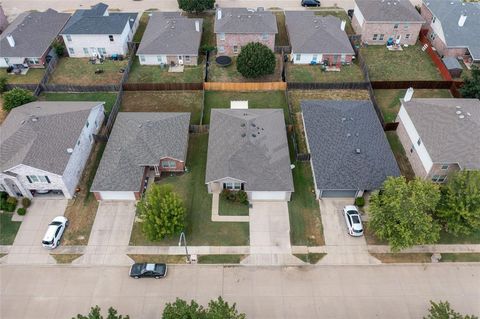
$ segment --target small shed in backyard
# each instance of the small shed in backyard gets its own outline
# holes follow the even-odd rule
[[[447,68],[450,74],[453,78],[458,78],[461,76],[463,69],[461,65],[458,60],[454,57],[444,57],[442,60],[444,64]]]

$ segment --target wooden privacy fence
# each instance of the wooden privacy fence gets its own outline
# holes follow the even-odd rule
[[[287,88],[290,89],[312,90],[327,89],[325,90],[334,89],[357,90],[364,90],[368,89],[369,84],[366,82],[346,82],[330,83],[314,82],[310,83],[296,82],[287,82]]]
[[[437,52],[432,49],[432,46],[426,35],[428,32],[428,30],[423,30],[421,31],[419,39],[422,44],[427,45],[426,51],[427,53],[438,68],[443,78],[447,81],[452,81],[452,78],[450,73],[437,53]]]
[[[197,83],[123,83],[123,90],[128,91],[146,91],[181,90],[203,90],[203,82]]]
[[[311,158],[311,154],[307,153],[300,153],[296,154],[296,160],[300,162],[309,162]]]
[[[209,91],[271,91],[280,90],[284,91],[287,87],[287,83],[283,82],[248,82],[244,83],[238,82],[240,83],[226,82],[205,82],[203,84],[204,90]]]
[[[102,85],[86,85],[88,86],[81,85],[59,84],[53,84],[41,84],[42,91],[49,92],[80,92],[78,93],[85,92],[115,92],[120,90],[121,86],[120,84]]]
[[[11,90],[15,88],[19,88],[31,91],[35,91],[37,89],[38,85],[39,84],[6,84],[5,88],[7,92],[8,91]],[[17,76],[21,76],[23,75],[19,75]]]
[[[374,89],[407,89],[412,86],[414,89],[450,89],[454,83],[453,81],[372,81],[371,84]]]
[[[189,125],[189,133],[208,133],[209,131],[209,125]]]
[[[292,49],[292,47],[290,46],[274,46],[274,52],[278,54],[290,54]],[[282,58],[283,60],[283,55]]]

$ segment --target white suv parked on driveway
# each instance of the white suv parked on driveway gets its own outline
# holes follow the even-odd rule
[[[57,247],[63,234],[65,230],[68,225],[68,219],[63,216],[56,216],[49,225],[46,233],[42,241],[43,247],[50,249],[53,249]]]

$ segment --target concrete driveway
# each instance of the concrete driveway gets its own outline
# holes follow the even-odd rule
[[[343,214],[343,206],[352,204],[352,199],[331,199],[330,198],[320,200],[320,209],[326,247],[327,251],[327,255],[319,262],[325,264],[376,264],[380,262],[369,254],[365,238],[363,237],[353,237],[348,234],[347,228]]]
[[[83,256],[74,261],[75,264],[101,264],[120,265],[131,264],[133,261],[124,254],[129,243],[132,228],[135,217],[135,201],[101,201],[99,205],[90,236],[86,252]]]
[[[7,263],[22,264],[26,263],[31,264],[56,264],[55,260],[50,255],[51,251],[44,248],[41,243],[47,229],[48,224],[57,216],[63,216],[68,202],[66,199],[39,199],[35,198],[24,217],[14,242],[5,261]]]

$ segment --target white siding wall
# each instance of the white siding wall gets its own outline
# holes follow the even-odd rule
[[[354,11],[354,15],[357,19],[358,23],[359,21],[360,26],[363,26],[365,20],[362,13],[361,12],[358,6],[355,3]]]
[[[432,159],[431,159],[425,146],[422,141],[420,145],[417,144],[417,142],[420,137],[415,127],[404,106],[402,104],[398,115],[404,125],[411,142],[419,156],[423,166],[428,173],[433,165]],[[409,149],[407,149],[406,152],[409,152]]]
[[[444,43],[446,43],[445,37],[441,23],[442,22],[438,19],[435,19],[435,22],[432,21],[431,24],[432,29],[435,33],[442,41]]]
[[[71,194],[65,185],[62,176],[48,172],[29,166],[21,164],[9,170],[9,171],[17,175],[17,179],[26,189],[33,190],[62,190],[66,198],[71,198],[73,194]],[[27,175],[47,176],[50,181],[50,183],[45,182],[45,183],[40,182],[30,183],[27,178]]]
[[[317,62],[318,64],[321,63],[322,59],[322,54],[302,53],[292,53],[291,55],[291,59],[294,64],[310,64],[314,57],[315,55],[317,58]],[[297,54],[300,54],[300,59],[298,62],[297,59]]]
[[[88,121],[89,125],[87,129],[86,123],[79,137],[80,145],[75,145],[73,152],[63,174],[63,179],[67,189],[69,190],[69,193],[73,195],[83,172],[86,162],[87,161],[93,146],[94,141],[92,135],[98,133],[102,125],[104,118],[104,106],[102,104],[92,109],[87,121]]]
[[[6,58],[0,58],[0,68],[7,68],[9,66],[5,59]]]
[[[72,41],[68,41],[66,35],[62,35],[65,44],[70,57],[78,57],[76,58],[90,57],[94,54],[91,48],[95,48],[95,53],[98,53],[98,48],[105,48],[107,57],[113,54],[127,55],[128,51],[128,47],[127,42],[133,38],[133,33],[130,27],[129,23],[127,23],[122,33],[123,34],[112,34],[114,38],[114,41],[110,41],[109,34],[102,34],[70,35]],[[70,54],[68,47],[74,49],[74,54]],[[89,52],[88,54],[84,53],[84,48],[88,48]]]
[[[165,55],[143,55],[141,56],[145,57],[145,61],[143,62],[139,55],[139,58],[138,56],[141,65],[159,65],[162,63],[167,64],[167,56]],[[160,57],[160,62],[159,60]]]

